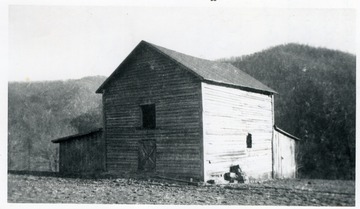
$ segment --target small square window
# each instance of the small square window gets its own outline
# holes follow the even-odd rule
[[[150,104],[148,105],[141,105],[142,117],[142,128],[147,129],[155,129],[156,125],[156,117],[155,104]]]

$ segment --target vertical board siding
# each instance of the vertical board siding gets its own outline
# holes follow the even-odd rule
[[[186,177],[201,178],[201,135],[200,110],[201,106],[200,93],[201,88],[198,79],[175,63],[147,46],[136,49],[131,57],[123,66],[119,74],[114,76],[113,80],[108,83],[103,94],[106,138],[106,163],[107,171],[114,173],[131,172],[138,172],[138,144],[140,140],[156,140],[156,165],[155,172],[164,175],[173,175]],[[141,129],[141,104],[155,104],[156,114],[156,129],[152,130]]]
[[[88,135],[80,136],[74,139],[61,142],[60,145],[60,163],[59,172],[64,173],[77,173],[98,172],[103,171],[104,166],[102,138],[102,132],[98,131]]]
[[[273,119],[272,96],[225,87],[202,83],[203,134],[204,136],[204,161],[205,181],[211,179],[221,178],[224,173],[228,172],[231,165],[240,165],[240,167],[246,174],[249,178],[271,178],[272,166],[272,152],[271,147],[273,124]],[[248,133],[252,133],[252,148],[246,148],[246,138]]]
[[[274,163],[274,178],[295,178],[296,176],[296,171],[295,150],[295,140],[275,130],[274,133],[273,147]]]

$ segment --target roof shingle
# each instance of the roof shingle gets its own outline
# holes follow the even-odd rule
[[[149,43],[145,41],[141,41],[139,45],[145,44],[151,47],[159,52],[175,61],[179,64],[185,67],[197,76],[206,81],[210,81],[219,84],[225,84],[233,86],[242,87],[248,89],[252,89],[264,92],[272,93],[276,93],[276,91],[268,87],[246,73],[239,69],[229,63],[218,62],[195,57],[178,52],[159,46]],[[103,88],[108,79],[98,88],[97,92],[101,92],[100,90]]]

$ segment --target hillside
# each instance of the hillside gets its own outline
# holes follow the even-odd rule
[[[355,128],[356,60],[354,55],[338,51],[295,44],[287,44],[278,46],[250,55],[221,60],[229,62],[276,90],[279,94],[275,96],[275,122],[278,126],[302,139],[297,150],[297,158],[299,166],[299,175],[303,177],[312,178],[345,179],[354,178],[355,172]]]
[[[281,128],[302,139],[298,144],[297,155],[299,177],[308,178],[343,179],[355,179],[355,87],[356,59],[354,55],[338,51],[295,44],[287,44],[278,46],[250,55],[221,60],[231,63],[264,83],[279,93],[275,98],[275,123]],[[56,138],[84,131],[101,125],[101,95],[95,94],[95,91],[105,79],[105,77],[88,77],[76,80],[41,82],[9,82],[8,109],[9,170],[26,170],[53,171],[57,170],[57,147],[49,141]]]
[[[76,80],[36,82],[10,82],[8,86],[8,168],[11,170],[25,170],[54,171],[58,169],[56,164],[58,156],[57,146],[50,142],[51,139],[77,133],[101,125],[101,95],[95,94],[95,91],[106,78],[98,76],[96,77],[88,77]]]

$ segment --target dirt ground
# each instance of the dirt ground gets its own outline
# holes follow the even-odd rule
[[[115,204],[147,204],[200,205],[273,205],[316,206],[355,206],[355,181],[308,180],[304,179],[284,180],[275,180],[246,184],[210,185],[205,185],[195,186],[167,181],[151,179],[146,180],[118,178],[114,179],[81,179],[8,174],[8,203],[92,203]]]

